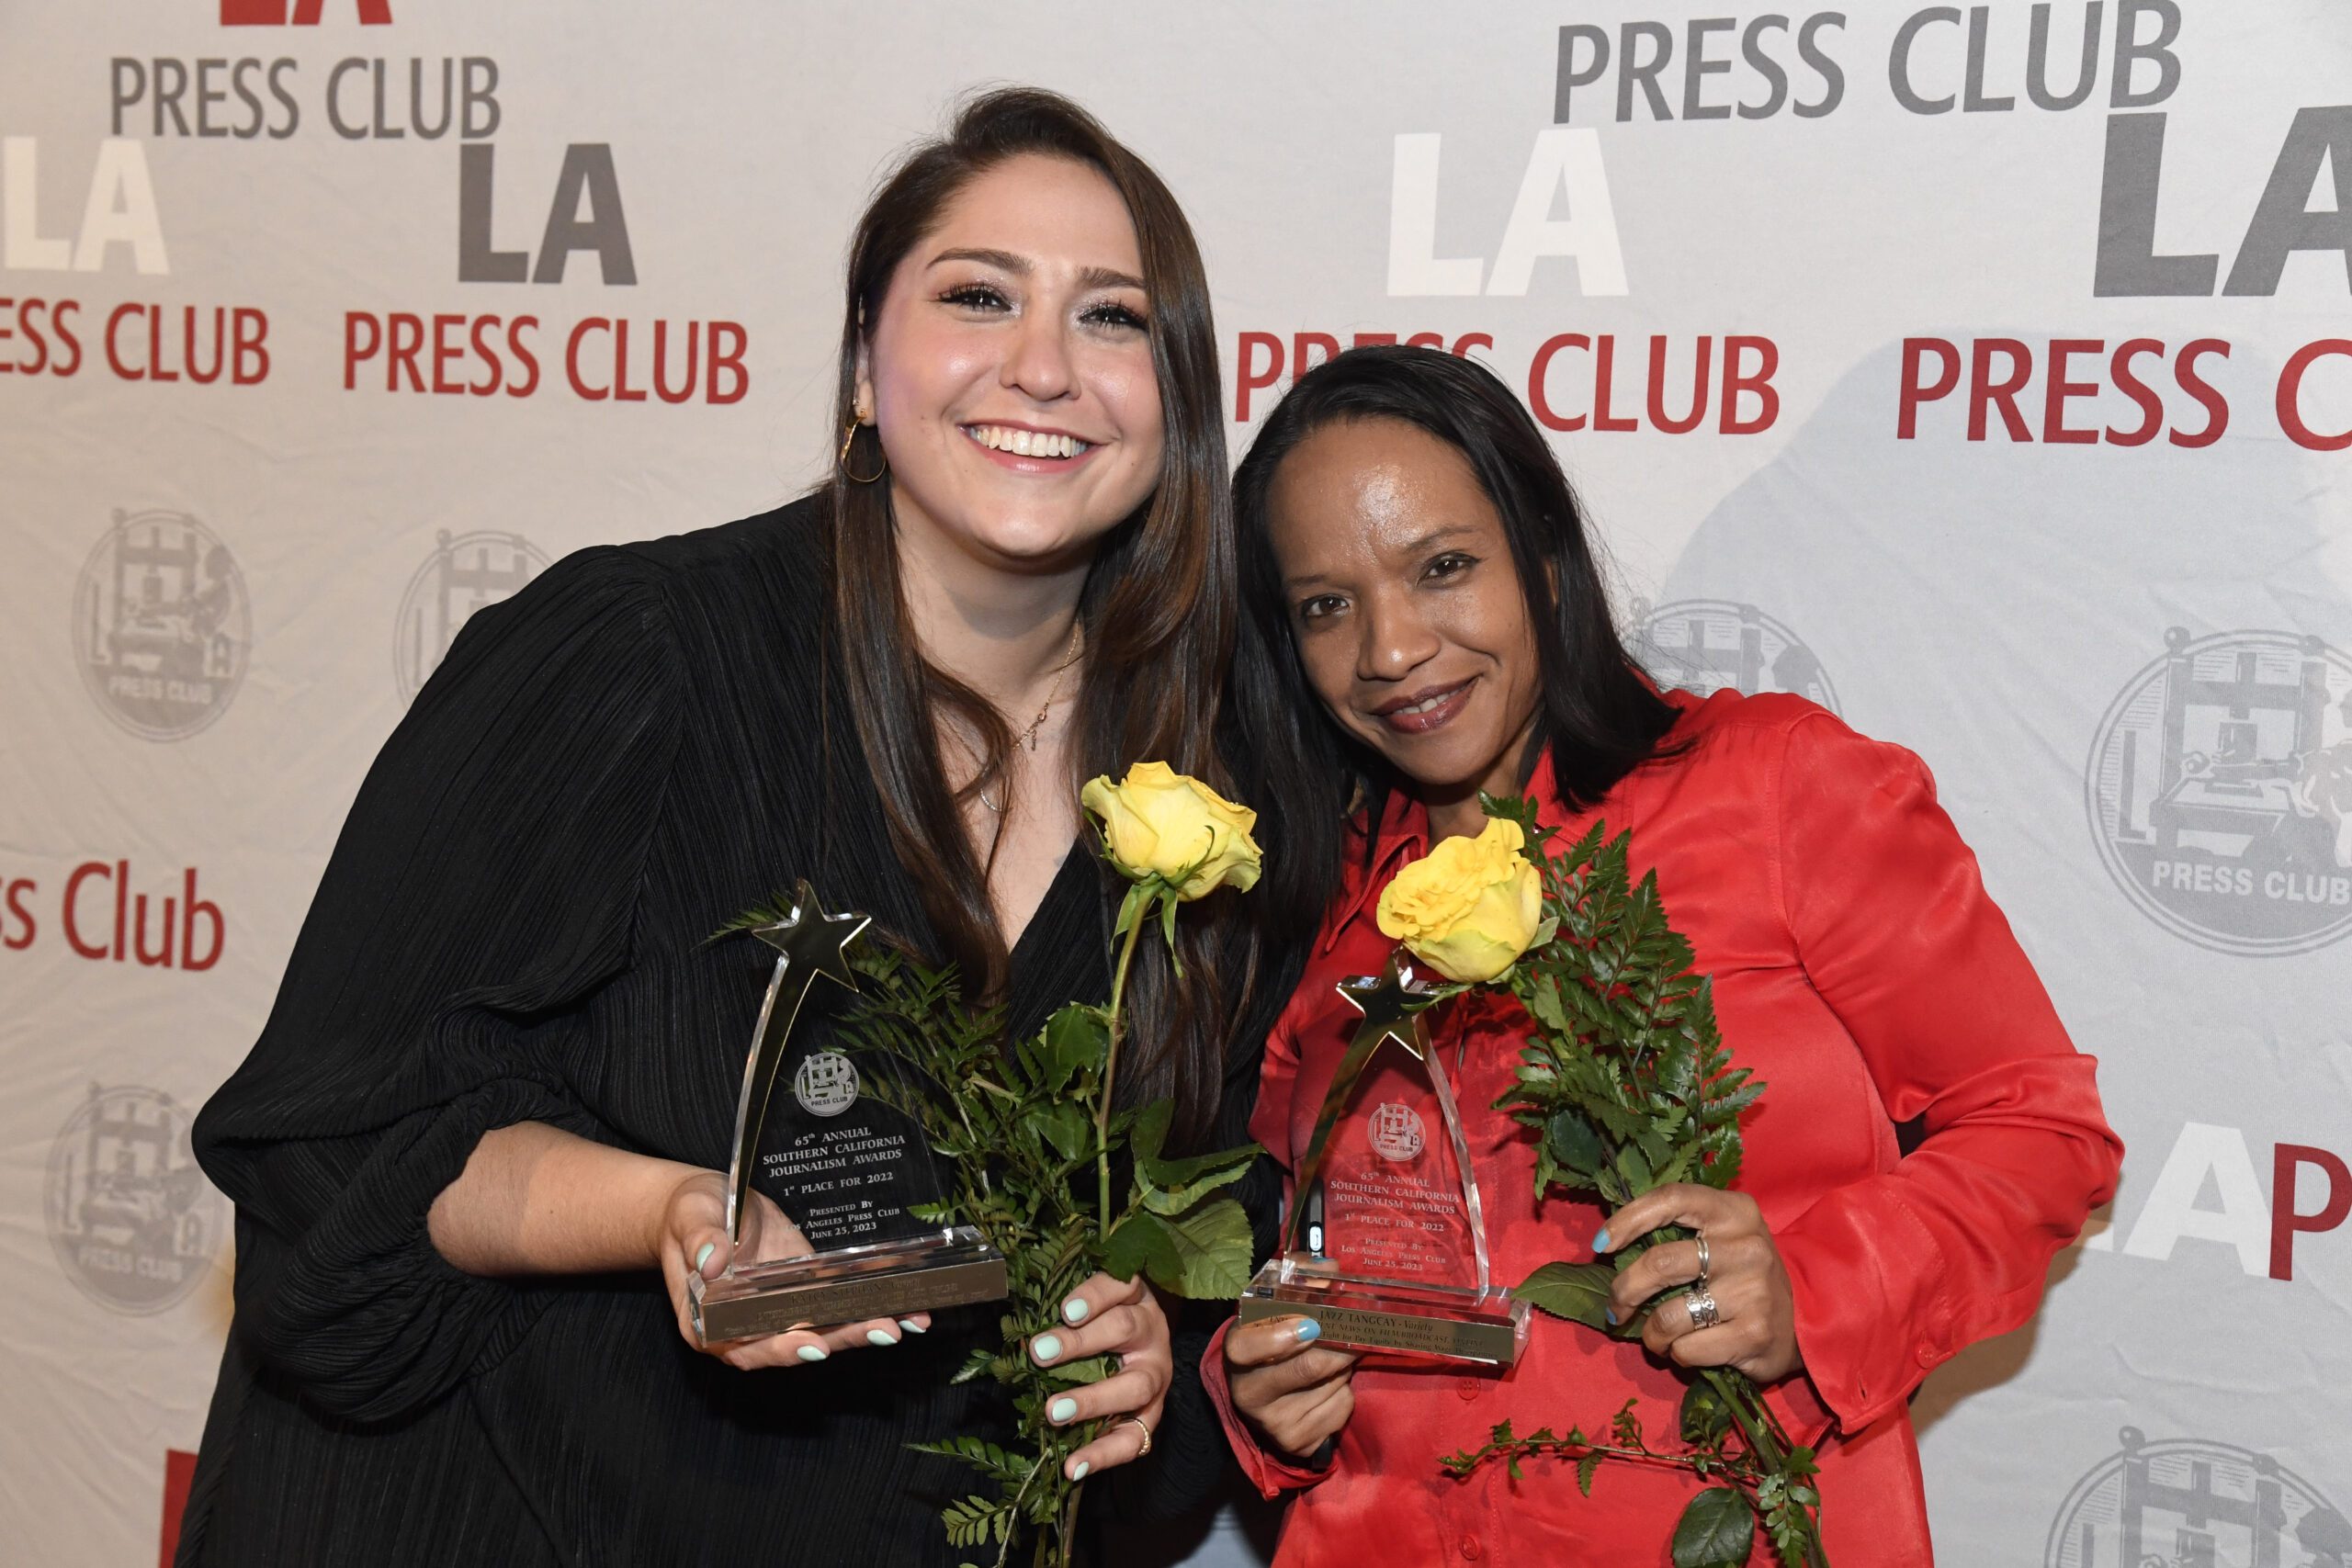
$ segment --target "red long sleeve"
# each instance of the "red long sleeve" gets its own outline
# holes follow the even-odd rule
[[[1893,1121],[1924,1118],[1926,1141],[1891,1170],[1827,1191],[1775,1234],[1795,1290],[1799,1337],[1813,1382],[1847,1431],[1857,1431],[1898,1404],[1930,1369],[1972,1342],[2018,1326],[2035,1310],[2051,1257],[2078,1233],[2089,1208],[2111,1195],[2122,1148],[2101,1117],[2092,1059],[2075,1052],[2034,971],[1983,885],[1975,860],[1939,805],[1926,767],[1905,750],[1863,739],[1823,714],[1792,728],[1778,791],[1781,886],[1785,919],[1807,977],[1851,1037]]]
[[[1929,1558],[1923,1490],[1905,1398],[1929,1369],[1972,1341],[2015,1327],[2035,1310],[2052,1258],[2112,1189],[2121,1149],[2099,1112],[2092,1060],[2076,1053],[1916,756],[1859,737],[1830,714],[1796,699],[1722,694],[1702,702],[1677,693],[1679,750],[1627,777],[1590,813],[1542,815],[1572,838],[1600,819],[1611,836],[1630,829],[1634,874],[1655,872],[1669,915],[1710,976],[1724,1043],[1765,1089],[1742,1120],[1747,1160],[1736,1188],[1756,1199],[1791,1274],[1804,1371],[1767,1391],[1794,1433],[1820,1440],[1826,1541],[1839,1568],[1911,1568]],[[1589,1498],[1554,1461],[1531,1462],[1520,1483],[1491,1468],[1461,1483],[1441,1479],[1439,1456],[1482,1442],[1495,1423],[1597,1430],[1630,1398],[1649,1441],[1674,1445],[1682,1382],[1673,1369],[1639,1349],[1537,1314],[1522,1359],[1508,1371],[1366,1359],[1352,1373],[1355,1404],[1327,1470],[1307,1471],[1261,1450],[1232,1404],[1218,1343],[1210,1347],[1203,1376],[1249,1476],[1265,1493],[1299,1489],[1277,1558],[1278,1568],[1474,1556],[1493,1546],[1540,1561],[1663,1562],[1674,1517],[1698,1482],[1678,1472],[1609,1466]],[[1253,1133],[1287,1168],[1303,1147],[1356,1016],[1331,990],[1340,976],[1376,972],[1393,945],[1375,930],[1372,902],[1399,864],[1427,850],[1418,808],[1391,818],[1371,872],[1336,899],[1302,985],[1268,1044]],[[1598,1208],[1533,1189],[1533,1154],[1525,1128],[1485,1110],[1507,1087],[1527,1021],[1511,1006],[1462,999],[1455,1098],[1464,1106],[1498,1279],[1516,1281],[1546,1261],[1589,1259]],[[1905,1157],[1894,1123],[1917,1121],[1925,1140]],[[1549,769],[1539,766],[1531,792],[1550,798]]]

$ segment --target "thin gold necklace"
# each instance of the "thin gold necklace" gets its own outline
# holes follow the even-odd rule
[[[1058,699],[1068,671],[1075,665],[1081,652],[1082,625],[1074,622],[1069,653],[1057,669],[1055,681],[1044,704],[1016,741],[1016,746],[1024,746],[1032,754],[1035,752],[1043,725],[1047,719],[1052,705]],[[982,805],[993,813],[1001,815],[1003,808],[1002,801],[990,801],[983,792],[978,797]]]
[[[1082,625],[1074,621],[1073,633],[1069,653],[1057,670],[1054,682],[1045,702],[1021,737],[1021,741],[1033,755],[1036,750],[1040,732],[1054,703],[1057,700],[1068,671],[1076,662],[1081,650]]]

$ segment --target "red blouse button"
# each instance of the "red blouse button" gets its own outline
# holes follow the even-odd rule
[[[1479,1379],[1464,1377],[1458,1381],[1457,1388],[1459,1395],[1464,1402],[1473,1401],[1479,1397],[1483,1386]]]
[[[1476,1561],[1481,1557],[1483,1549],[1480,1540],[1474,1535],[1465,1535],[1460,1544],[1461,1554],[1466,1561]]]

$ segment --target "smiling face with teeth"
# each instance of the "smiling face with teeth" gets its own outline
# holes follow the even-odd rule
[[[954,556],[998,572],[1049,573],[1081,569],[1102,536],[1143,503],[1159,480],[1165,442],[1140,253],[1133,224],[1115,187],[1095,168],[1069,159],[1023,153],[976,176],[944,208],[938,224],[898,265],[859,357],[858,404],[872,412],[887,457],[902,546],[944,566]]]
[[[1429,807],[1439,836],[1478,830],[1477,791],[1514,794],[1539,706],[1540,670],[1535,634],[1501,518],[1459,449],[1417,426],[1393,418],[1335,422],[1313,433],[1283,458],[1266,496],[1268,528],[1302,661],[1316,694],[1345,731],[1388,759]]]

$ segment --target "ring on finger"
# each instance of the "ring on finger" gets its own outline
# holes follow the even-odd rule
[[[1694,1284],[1702,1287],[1708,1282],[1710,1272],[1710,1262],[1708,1242],[1702,1231],[1693,1233],[1698,1255],[1698,1272]]]
[[[1721,1322],[1721,1314],[1717,1303],[1703,1284],[1696,1284],[1684,1294],[1683,1300],[1694,1329],[1713,1328]]]
[[[1152,1449],[1152,1429],[1140,1416],[1131,1414],[1123,1418],[1124,1422],[1134,1425],[1141,1436],[1142,1446],[1136,1457],[1140,1459],[1148,1456]]]

